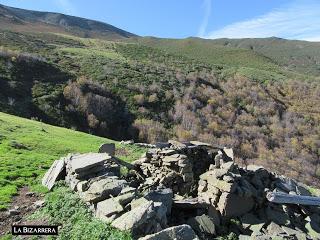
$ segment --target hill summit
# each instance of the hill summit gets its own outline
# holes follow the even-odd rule
[[[58,13],[34,11],[10,7],[0,4],[0,29],[24,31],[30,32],[34,31],[45,32],[66,33],[82,37],[93,37],[113,39],[134,37],[136,35],[117,28],[109,24],[98,21]]]

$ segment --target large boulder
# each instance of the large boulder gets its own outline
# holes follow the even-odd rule
[[[65,171],[64,173],[65,167],[65,159],[55,160],[54,162],[44,176],[42,180],[42,185],[47,187],[50,191],[52,189],[56,181],[59,180],[64,179],[65,175]]]
[[[113,221],[111,225],[116,228],[121,230],[125,230],[131,232],[135,236],[143,236],[154,232],[159,231],[166,227],[166,208],[161,202],[145,201],[141,205],[122,215],[118,218]]]
[[[122,190],[124,188],[128,186],[128,184],[125,180],[121,180],[117,178],[119,177],[111,176],[113,177],[108,177],[95,181],[92,183],[90,183],[90,185],[86,191],[80,194],[80,196],[84,201],[89,202],[95,203],[106,199],[112,196],[117,196]]]
[[[199,240],[199,239],[195,233],[189,225],[184,224],[182,225],[176,226],[168,228],[154,234],[139,238],[139,240]]]
[[[222,216],[229,218],[232,217],[237,217],[242,215],[248,212],[253,208],[255,203],[253,199],[254,198],[240,196],[236,194],[224,193],[223,192],[219,199],[218,206],[219,210]]]

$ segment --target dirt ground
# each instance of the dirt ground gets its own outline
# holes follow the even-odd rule
[[[43,200],[43,196],[39,195],[40,194],[30,192],[29,187],[23,187],[18,191],[18,195],[14,196],[10,207],[5,211],[0,211],[0,237],[6,234],[11,234],[11,226],[15,224],[24,225],[42,225],[47,223],[43,219],[39,220],[29,220],[26,218],[32,214],[32,213],[36,211],[35,202],[40,201],[38,200]],[[9,214],[9,209],[15,209],[18,211],[14,214]]]

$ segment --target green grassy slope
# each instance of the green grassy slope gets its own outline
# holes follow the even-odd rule
[[[0,209],[7,207],[12,195],[16,194],[18,187],[26,185],[31,185],[35,187],[39,184],[41,177],[50,166],[53,161],[69,153],[76,152],[82,153],[87,152],[96,152],[100,144],[113,141],[108,139],[66,129],[52,126],[43,123],[25,119],[6,114],[0,112]],[[115,142],[120,154],[118,156],[124,160],[129,161],[136,159],[140,156],[144,149],[132,146],[128,146],[124,147]]]
[[[174,39],[144,38],[130,40],[139,42],[144,45],[155,47],[166,51],[170,53],[178,54],[201,61],[211,64],[218,64],[227,66],[233,68],[233,70],[250,77],[254,77],[258,79],[262,76],[270,76],[275,79],[295,78],[306,79],[310,74],[316,76],[319,74],[319,58],[320,52],[319,43],[315,43],[300,41],[290,41],[282,39],[271,38],[261,39],[225,39],[209,40],[197,38],[190,38],[178,40]]]
[[[289,40],[278,38],[272,37],[274,38],[256,39],[223,39],[211,40],[211,44],[233,48],[244,49],[252,50],[252,51],[263,55],[271,59],[275,62],[281,66],[294,71],[305,74],[310,74],[315,76],[319,75],[320,71],[320,42],[309,42],[305,41]]]

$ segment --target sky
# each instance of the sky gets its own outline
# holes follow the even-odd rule
[[[183,38],[192,36],[206,38],[223,38],[272,37],[272,36],[290,39],[294,39],[314,41],[320,41],[320,0],[89,0],[0,0],[0,3],[5,5],[33,10],[56,12],[102,21],[141,36],[152,36],[170,38]]]

